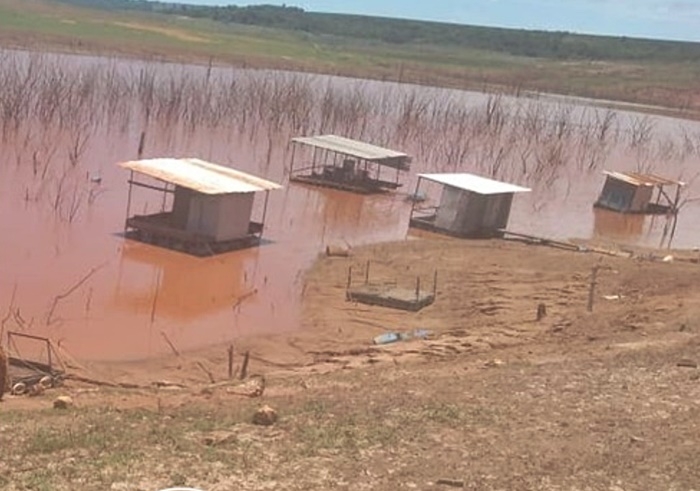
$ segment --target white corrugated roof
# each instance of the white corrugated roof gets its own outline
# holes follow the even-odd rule
[[[320,135],[322,136],[298,137],[292,139],[293,142],[312,146],[355,157],[359,159],[380,163],[386,160],[397,160],[401,162],[401,165],[407,166],[411,159],[407,154],[366,143],[335,135]]]
[[[419,174],[419,177],[446,185],[484,195],[525,192],[531,191],[530,189],[511,184],[498,181],[466,173],[441,173],[437,174]]]
[[[653,186],[676,185],[683,186],[686,184],[677,180],[673,180],[653,174],[647,174],[628,172],[602,171],[604,174],[618,180],[626,182],[636,186],[648,186],[655,187]]]
[[[243,172],[220,165],[208,162],[195,158],[155,158],[150,159],[130,161],[119,163],[121,167],[170,183],[206,194],[213,194],[244,193],[268,190],[281,189],[280,185]]]

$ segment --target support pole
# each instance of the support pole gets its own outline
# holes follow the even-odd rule
[[[47,352],[48,364],[49,368],[52,372],[53,369],[52,364],[52,350],[51,343],[49,339],[47,339],[46,342]]]
[[[266,216],[270,191],[266,189],[265,194],[265,198],[264,202],[262,218],[261,223],[261,230],[259,234],[260,239],[261,238],[263,233],[264,228],[266,219]]]
[[[231,379],[233,378],[233,357],[234,349],[232,343],[228,348],[228,378]]]
[[[413,197],[411,201],[412,203],[411,207],[410,220],[412,220],[414,216],[414,212],[419,191],[422,179],[419,175],[416,185]]]
[[[599,266],[596,266],[592,268],[590,284],[589,289],[589,293],[587,307],[587,312],[593,312],[595,294],[595,290],[597,283],[597,277]]]
[[[418,301],[420,298],[420,276],[417,276],[416,279],[416,300]]]
[[[247,376],[248,367],[250,356],[250,352],[246,351],[242,365],[241,369],[240,378],[242,380],[244,380]]]
[[[678,209],[679,204],[680,200],[681,187],[682,186],[678,185],[676,187],[676,191],[673,206],[673,210],[674,214],[677,214],[679,210]]]
[[[670,249],[674,238],[677,226],[679,209],[680,196],[681,186],[677,184],[676,190],[676,194],[673,206],[673,222],[672,227],[667,246],[668,249]]]
[[[293,171],[294,169],[295,157],[296,145],[293,141],[292,144],[292,150],[290,162],[290,169],[289,173],[290,179],[293,175]]]
[[[130,169],[129,187],[128,192],[127,203],[126,214],[126,218],[124,224],[124,232],[126,232],[128,228],[127,224],[130,214],[132,195],[133,185],[134,171]]]
[[[351,299],[351,295],[350,291],[352,282],[352,267],[351,265],[348,269],[348,274],[346,288],[346,301],[350,301]]]
[[[163,194],[162,199],[161,212],[165,212],[166,202],[167,195],[169,191],[168,183],[165,183],[164,187],[163,188]]]
[[[438,273],[437,268],[434,273],[433,293],[433,297],[436,298],[437,289],[437,285]]]
[[[365,284],[368,284],[369,279],[370,265],[370,260],[367,260],[366,268],[365,273]]]

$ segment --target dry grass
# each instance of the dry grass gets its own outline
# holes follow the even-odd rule
[[[192,395],[186,406],[142,409],[80,408],[68,412],[0,413],[2,447],[6,453],[0,465],[0,480],[5,490],[67,490],[79,485],[84,489],[154,489],[181,484],[210,490],[241,489],[437,489],[436,480],[446,478],[464,481],[467,490],[515,489],[692,489],[698,478],[694,446],[698,433],[696,401],[700,394],[696,371],[674,367],[677,357],[696,350],[696,343],[676,353],[651,349],[578,356],[572,353],[564,359],[511,360],[505,352],[505,365],[486,369],[467,358],[378,369],[370,368],[330,375],[278,379],[264,401],[281,411],[281,421],[270,430],[248,424],[255,403],[223,396],[208,399]]]

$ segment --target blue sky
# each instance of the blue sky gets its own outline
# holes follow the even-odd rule
[[[481,25],[551,30],[563,30],[572,32],[700,41],[700,0],[430,0],[287,0],[283,2],[272,1],[181,0],[182,3],[217,5],[280,4],[284,3],[314,11],[352,13],[432,20]]]

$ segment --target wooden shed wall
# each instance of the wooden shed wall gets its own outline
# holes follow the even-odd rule
[[[173,222],[172,225],[181,229],[186,229],[188,224],[191,199],[193,194],[194,194],[192,190],[178,186],[177,186],[174,193],[173,208],[172,214],[173,218]]]
[[[248,236],[254,200],[254,193],[239,193],[235,194],[221,195],[219,202],[218,218],[215,236],[217,240],[230,240],[243,237]]]
[[[491,232],[507,226],[513,197],[512,193],[489,195],[483,195],[448,186],[445,185],[435,220],[436,227],[447,230],[460,235],[487,235]]]
[[[486,204],[483,215],[482,226],[483,229],[492,230],[496,230],[506,228],[508,223],[512,202],[513,196],[512,192],[507,194],[499,194],[486,196]]]
[[[245,237],[248,233],[254,198],[254,193],[236,193],[220,195],[207,195],[194,193],[189,200],[189,212],[186,230],[191,232],[206,235],[217,241],[225,241]]]

